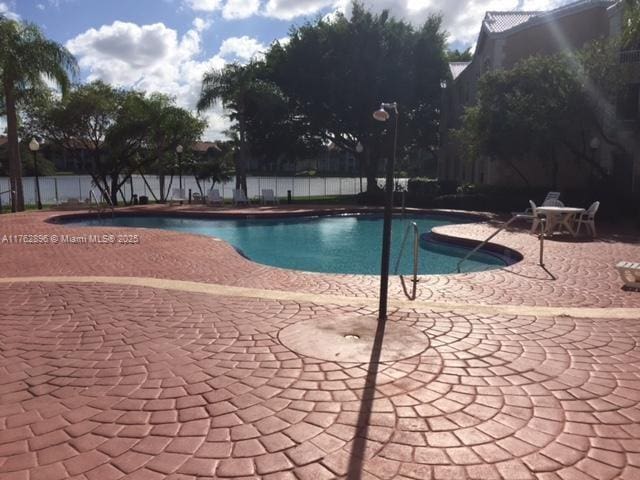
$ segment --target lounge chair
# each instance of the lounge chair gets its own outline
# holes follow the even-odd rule
[[[207,203],[211,205],[222,205],[224,202],[223,198],[222,198],[218,189],[212,189],[208,192],[207,199]]]
[[[616,265],[616,269],[617,269],[625,286],[633,288],[640,289],[640,263],[621,261]]]
[[[577,224],[576,234],[579,234],[581,226],[584,224],[592,237],[596,237],[595,216],[599,208],[600,202],[596,200],[584,213],[580,214],[575,220],[576,225]]]
[[[262,189],[262,193],[261,200],[263,204],[271,203],[275,205],[279,203],[279,202],[277,198],[274,193],[274,189]]]
[[[185,189],[184,189],[177,188],[172,190],[172,194],[170,200],[170,205],[177,201],[181,202],[185,202],[187,200],[185,197]]]
[[[235,189],[233,192],[233,204],[236,205],[243,204],[245,205],[249,205],[249,202],[245,193],[242,189]]]

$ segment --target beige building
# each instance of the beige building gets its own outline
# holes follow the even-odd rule
[[[445,104],[443,109],[441,153],[438,172],[441,179],[453,179],[461,182],[516,186],[522,185],[522,181],[517,173],[503,162],[490,158],[464,159],[450,135],[450,130],[459,127],[464,108],[475,103],[479,79],[485,73],[492,70],[511,68],[519,61],[533,55],[548,54],[577,49],[594,40],[619,35],[622,23],[622,1],[582,0],[548,12],[487,12],[483,20],[474,55],[470,63],[450,63],[451,77],[445,88]],[[629,191],[640,189],[640,159],[636,159],[636,169],[632,158],[623,158],[606,149],[605,142],[591,139],[592,154],[605,169],[624,182],[624,188]],[[626,118],[614,115],[606,124],[617,141],[627,143],[635,141],[628,126],[638,121],[638,85],[629,85],[629,97],[625,100]],[[559,188],[578,188],[588,185],[589,175],[574,161],[561,161],[557,177]],[[550,172],[545,172],[540,163],[519,159],[516,164],[534,186],[549,186]],[[622,52],[621,61],[640,63],[640,52]]]

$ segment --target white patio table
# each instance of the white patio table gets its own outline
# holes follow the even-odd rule
[[[536,208],[537,213],[545,215],[547,218],[547,224],[544,232],[548,234],[553,234],[557,226],[563,226],[574,238],[577,234],[573,226],[573,220],[576,215],[583,213],[586,209],[573,207],[547,206],[541,206]]]

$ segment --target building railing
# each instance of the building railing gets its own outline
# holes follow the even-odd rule
[[[631,63],[640,63],[640,50],[624,50],[626,51],[621,51],[619,55],[619,59],[620,63],[626,64]]]

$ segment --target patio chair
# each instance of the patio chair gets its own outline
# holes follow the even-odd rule
[[[559,200],[560,192],[555,192],[551,191],[547,193],[547,194],[544,200],[541,205],[544,206],[564,206],[564,203]],[[532,208],[528,208],[523,212],[512,212],[512,215],[517,215],[523,218],[533,218]]]
[[[177,201],[179,202],[183,202],[187,200],[185,197],[185,189],[176,188],[172,190],[172,194],[170,200],[170,205]]]
[[[279,203],[279,201],[275,195],[273,189],[262,189],[262,194],[261,199],[263,204],[271,203],[275,205]]]
[[[621,261],[616,265],[616,269],[617,269],[626,288],[631,288],[640,289],[640,263]]]
[[[544,206],[555,206],[553,205],[547,202],[559,201],[559,200],[561,193],[559,192],[549,191],[542,204]],[[564,204],[563,204],[559,206],[564,206]]]
[[[200,203],[204,203],[202,202],[203,198],[202,195],[198,192],[194,192],[192,195],[192,201],[197,204]]]
[[[557,199],[548,199],[543,202],[542,206],[547,206],[564,207],[565,205],[563,202]]]
[[[592,237],[596,237],[595,216],[599,208],[600,202],[596,201],[583,213],[578,216],[575,220],[577,226],[576,230],[576,234],[579,234],[581,226],[584,224]]]
[[[224,201],[220,194],[219,190],[217,189],[212,189],[208,192],[207,199],[207,203],[211,205],[223,205]]]
[[[234,189],[233,194],[233,204],[236,205],[242,204],[247,205],[249,205],[249,202],[245,193],[242,189]]]
[[[537,209],[537,205],[531,200],[529,200],[531,212],[532,224],[531,233],[536,233],[539,227],[541,232],[545,230],[546,218],[542,215],[538,214]]]

